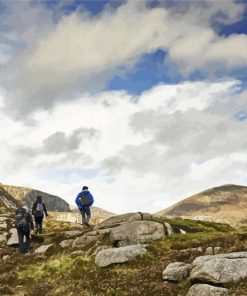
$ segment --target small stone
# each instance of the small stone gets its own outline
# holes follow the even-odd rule
[[[71,238],[69,237],[73,237],[81,235],[83,233],[79,230],[74,230],[70,231],[66,231],[64,232],[65,236]]]
[[[214,250],[214,254],[222,254],[223,253],[223,249],[220,247],[215,247]]]
[[[10,258],[10,255],[5,255],[2,257],[2,261],[3,259],[4,261]]]
[[[206,252],[205,250],[205,255],[214,255],[214,252],[212,247],[207,247]]]
[[[8,241],[7,240],[7,233],[6,232],[1,235],[0,236],[0,243]]]
[[[203,251],[202,247],[198,247],[197,249],[199,253],[202,253]]]
[[[72,239],[68,240],[65,240],[61,241],[59,245],[64,249],[64,248],[68,248],[72,246],[74,240]]]
[[[177,282],[178,282],[188,277],[191,269],[191,265],[190,264],[186,264],[182,262],[176,262],[168,265],[163,272],[163,279],[168,281]]]
[[[7,229],[7,223],[5,222],[1,223],[0,224],[0,228]]]
[[[185,233],[186,235],[186,231],[182,229],[180,229],[180,233],[184,235]]]
[[[75,250],[77,251],[73,251],[71,254],[71,256],[80,256],[84,254],[85,252],[81,250]]]
[[[53,246],[53,244],[48,244],[50,245],[43,245],[38,248],[33,252],[36,254],[46,254]]]

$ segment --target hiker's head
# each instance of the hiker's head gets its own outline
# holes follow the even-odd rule
[[[82,190],[88,190],[88,187],[87,186],[83,186]]]
[[[42,196],[37,196],[37,200],[38,202],[42,202]]]
[[[24,205],[23,208],[24,209],[27,211],[28,211],[28,206]]]

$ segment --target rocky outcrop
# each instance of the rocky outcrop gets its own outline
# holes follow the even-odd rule
[[[193,262],[193,268],[191,272],[190,277],[192,281],[198,281],[206,283],[224,284],[232,282],[237,282],[247,278],[247,252],[236,252],[238,253],[222,254],[210,256],[203,256],[196,258]]]
[[[131,245],[133,246],[128,246],[117,248],[112,248],[100,251],[96,256],[95,259],[95,263],[100,267],[104,267],[108,266],[112,264],[120,263],[124,263],[129,261],[132,260],[138,256],[140,256],[144,255],[147,251],[143,245]]]
[[[18,206],[18,202],[5,190],[2,184],[0,184],[0,213],[6,214],[7,213],[13,212],[14,209]]]
[[[163,279],[168,281],[177,282],[178,282],[185,279],[189,276],[191,268],[191,266],[192,265],[181,262],[176,262],[168,265],[163,272]]]
[[[2,185],[4,190],[8,192],[15,200],[21,204],[25,203],[30,208],[31,208],[33,203],[38,195],[42,196],[43,199],[49,211],[70,211],[70,208],[68,203],[66,202],[61,198],[57,196],[53,195],[37,190],[36,190],[29,188],[13,186],[6,185]]]
[[[72,248],[75,249],[80,249],[85,247],[89,245],[93,245],[98,241],[99,241],[104,237],[100,235],[86,235],[88,234],[84,235],[75,239],[72,244]]]
[[[126,214],[114,216],[109,218],[95,226],[94,230],[108,228],[113,228],[118,226],[124,223],[135,221],[141,221],[142,219],[142,217],[140,213],[126,213]]]
[[[166,238],[165,237],[164,225],[156,222],[148,221],[136,221],[125,223],[112,229],[110,235],[111,242],[115,246],[122,246],[138,244],[144,244],[149,243],[153,241]]]
[[[227,289],[219,287],[217,287],[205,284],[196,284],[191,287],[187,296],[220,296],[227,295],[225,294],[229,291]]]

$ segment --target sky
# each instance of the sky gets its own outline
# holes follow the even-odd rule
[[[200,1],[98,0],[7,1],[0,0],[0,165],[0,183],[29,187],[60,196],[71,204],[84,185],[88,186],[95,199],[94,205],[115,213],[140,211],[152,213],[163,209],[184,198],[208,188],[225,184],[247,185],[247,2],[230,0]]]

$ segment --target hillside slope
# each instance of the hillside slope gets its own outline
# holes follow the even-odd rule
[[[218,187],[215,187],[204,191],[187,198],[179,202],[168,208],[158,212],[157,214],[162,215],[178,217],[178,216],[191,219],[212,221],[217,222],[228,223],[234,226],[239,226],[247,224],[247,187],[229,184]]]
[[[31,188],[21,187],[17,186],[3,185],[3,189],[9,193],[16,201],[22,203],[26,203],[30,208],[38,195],[42,196],[43,199],[46,204],[47,208],[52,211],[70,211],[69,204],[66,202],[61,198],[57,196],[53,195],[37,190]]]
[[[14,208],[15,209],[17,205],[18,207],[18,202],[5,190],[2,184],[0,184],[0,214],[4,214],[13,212]]]

